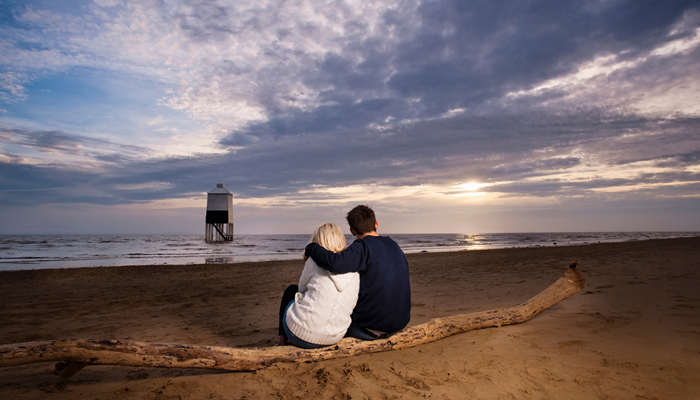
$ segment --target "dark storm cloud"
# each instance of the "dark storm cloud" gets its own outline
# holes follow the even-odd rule
[[[550,173],[578,165],[581,161],[575,157],[533,158],[531,151],[542,147],[544,143],[557,147],[581,146],[628,132],[630,126],[666,130],[665,140],[670,141],[697,132],[687,128],[688,121],[661,121],[620,116],[614,119],[604,114],[590,114],[556,117],[514,115],[491,118],[467,116],[419,123],[402,127],[390,132],[362,131],[342,131],[332,134],[320,133],[278,137],[261,141],[244,149],[226,155],[133,164],[124,169],[124,180],[176,182],[173,191],[194,190],[202,182],[227,181],[233,190],[244,196],[259,196],[289,193],[315,185],[344,185],[356,183],[412,184],[477,179],[484,181],[510,180]],[[700,120],[693,120],[695,127]],[[596,132],[589,132],[592,125]],[[683,165],[679,158],[677,166]]]
[[[548,197],[555,196],[560,199],[592,193],[589,190],[601,189],[620,188],[620,192],[632,191],[636,196],[642,192],[652,193],[658,196],[666,195],[672,193],[680,195],[685,194],[696,194],[700,185],[700,174],[686,173],[688,174],[673,174],[645,175],[632,179],[598,179],[581,182],[569,182],[557,180],[537,182],[519,182],[495,185],[480,190],[488,192],[493,192],[505,194],[501,197],[520,197],[525,196]],[[676,181],[677,178],[684,184],[664,185],[663,184]],[[625,191],[623,187],[630,187]]]
[[[588,181],[567,182],[562,180],[523,182],[527,178],[536,178],[580,165],[582,160],[577,157],[544,157],[533,155],[532,151],[542,147],[543,142],[560,147],[598,145],[599,141],[628,132],[630,127],[648,130],[665,129],[664,141],[693,136],[700,120],[657,120],[619,116],[613,120],[607,113],[557,117],[510,115],[495,119],[469,116],[418,123],[388,133],[371,131],[340,132],[333,135],[322,133],[278,137],[259,141],[243,149],[226,154],[136,162],[127,161],[98,173],[69,171],[61,169],[2,164],[3,188],[15,189],[5,193],[5,200],[23,195],[18,189],[40,191],[35,194],[37,201],[51,201],[54,195],[43,197],[40,190],[47,187],[69,188],[78,184],[98,188],[102,196],[108,196],[115,202],[131,202],[174,197],[205,191],[216,182],[223,182],[240,196],[250,197],[292,194],[301,189],[308,189],[315,185],[334,186],[361,183],[380,183],[388,185],[399,185],[477,180],[484,182],[515,181],[519,183],[495,185],[482,190],[521,195],[547,196],[580,194],[592,189],[634,184],[698,180],[697,174],[685,172],[641,175],[633,179],[606,179],[593,177]],[[676,153],[658,153],[657,157],[619,161],[619,166],[640,161],[653,161],[659,166],[680,168],[692,165],[698,152]],[[169,183],[164,187],[150,187],[153,182]],[[124,185],[144,185],[137,188],[124,189]],[[589,131],[593,125],[595,134]]]
[[[580,164],[580,159],[575,157],[565,157],[563,158],[543,159],[539,160],[520,162],[511,162],[505,165],[493,167],[488,172],[488,176],[494,178],[505,177],[512,179],[521,176],[527,176],[540,171],[556,171],[556,170],[569,168]]]
[[[677,160],[684,164],[696,164],[699,160],[700,162],[700,151],[694,151],[688,153],[682,154],[675,156]]]
[[[46,188],[63,187],[69,186],[76,183],[84,182],[94,176],[92,173],[71,172],[61,168],[49,167],[41,167],[11,163],[0,163],[0,187],[4,191],[31,190],[38,190]]]
[[[529,88],[533,84],[570,71],[580,63],[597,54],[626,52],[628,58],[670,40],[666,35],[672,25],[691,7],[698,7],[696,2],[661,3],[650,1],[607,2],[593,8],[590,3],[553,1],[549,2],[516,2],[506,6],[497,2],[468,3],[456,1],[452,3],[438,2],[425,2],[421,8],[421,29],[401,44],[394,58],[397,71],[388,84],[404,96],[419,96],[426,102],[427,108],[440,110],[447,107],[480,105],[489,98],[498,97],[510,91]]]
[[[188,33],[189,36],[201,42],[220,39],[224,36],[237,33],[231,27],[228,22],[229,14],[229,10],[225,7],[214,4],[208,1],[199,1],[195,2],[191,2],[187,13],[177,12],[174,15],[174,19],[182,30]]]
[[[0,141],[7,143],[12,143],[35,148],[44,151],[59,151],[74,154],[78,152],[81,145],[86,140],[93,140],[74,135],[70,135],[59,131],[33,131],[18,129],[0,129]]]
[[[30,167],[13,163],[1,163],[3,201],[19,201],[21,190],[36,190],[36,202],[52,201],[56,193],[42,197],[42,188],[71,188],[76,182],[98,188],[113,202],[130,202],[175,197],[207,190],[216,182],[222,182],[243,197],[291,194],[314,185],[338,186],[360,183],[400,185],[478,180],[484,182],[517,181],[483,189],[516,195],[546,196],[583,194],[602,187],[698,180],[694,173],[643,175],[633,179],[605,179],[593,177],[590,181],[523,181],[583,164],[583,156],[571,155],[572,150],[599,155],[615,166],[640,161],[657,161],[659,166],[680,168],[697,164],[699,117],[645,117],[628,110],[610,110],[585,103],[576,109],[549,110],[545,102],[571,94],[558,88],[503,106],[501,101],[508,92],[531,89],[544,81],[576,70],[583,63],[601,55],[616,54],[622,60],[632,60],[671,40],[689,36],[696,26],[685,24],[672,37],[666,34],[698,3],[693,1],[535,2],[450,2],[423,2],[415,16],[400,7],[384,15],[383,20],[394,36],[392,40],[363,35],[363,26],[348,26],[349,37],[343,48],[309,64],[297,79],[318,92],[318,104],[303,108],[284,107],[274,93],[274,84],[261,83],[261,100],[270,119],[231,132],[219,142],[230,151],[225,154],[140,161],[118,154],[98,154],[94,157],[112,164],[101,172],[77,172],[54,167]],[[610,82],[628,82],[640,91],[688,75],[698,64],[698,49],[686,55],[651,61],[639,68],[611,73]],[[226,10],[204,2],[187,14],[175,14],[175,21],[194,41],[213,41],[236,33],[235,29],[256,29],[256,18],[249,18],[247,27],[228,27]],[[61,132],[6,131],[18,144],[70,153],[86,147],[112,146]],[[211,67],[220,73],[238,74],[240,66],[224,62]],[[65,189],[60,198],[87,201],[90,197]],[[691,184],[663,190],[669,193],[691,193],[698,188]],[[263,72],[272,83],[284,67],[282,63]],[[170,184],[156,189],[145,188],[153,181]],[[124,189],[124,185],[145,185],[140,189]]]
[[[118,144],[108,141],[75,134],[58,131],[32,130],[0,127],[0,145],[7,144],[18,145],[36,149],[40,151],[62,153],[68,155],[89,154],[101,160],[113,162],[119,160],[125,160],[146,153],[145,149],[138,146]],[[106,151],[118,151],[122,154],[102,154]]]
[[[255,137],[268,136],[293,135],[309,133],[313,133],[362,129],[366,127],[367,123],[402,111],[403,102],[391,99],[372,99],[355,103],[336,105],[320,106],[312,112],[298,112],[291,116],[273,117],[270,121],[249,127],[242,135],[251,135]],[[224,138],[220,143],[224,145],[233,145],[241,134],[237,133]]]
[[[79,202],[113,204],[124,202],[124,198],[117,196],[102,186],[106,172],[96,171],[89,165],[82,169],[80,165],[67,167],[65,163],[59,162],[43,163],[39,165],[31,165],[25,164],[22,157],[11,153],[7,154],[0,154],[9,161],[0,162],[0,201],[5,204],[40,204],[50,202]],[[144,155],[146,150],[138,146],[118,144],[108,141],[65,132],[8,128],[0,128],[0,148],[25,147],[44,153],[51,153],[61,161],[67,157],[78,156],[92,164],[95,160],[107,166],[122,165]]]
[[[0,162],[0,203],[7,205],[18,205],[25,206],[49,203],[80,202],[103,204],[115,204],[120,202],[107,193],[102,192],[97,184],[99,180],[99,175],[92,172],[83,172],[69,169],[59,166],[34,166]]]
[[[385,16],[386,23],[394,26],[400,39],[397,43],[386,43],[373,38],[358,38],[346,47],[343,54],[330,53],[318,64],[310,65],[302,80],[311,87],[326,88],[320,92],[321,106],[312,109],[274,113],[269,121],[253,125],[222,140],[222,144],[229,145],[238,133],[260,136],[273,136],[367,128],[372,124],[382,124],[387,119],[430,118],[460,107],[494,114],[504,112],[492,103],[509,92],[531,88],[538,83],[574,70],[581,63],[597,55],[620,54],[620,59],[633,58],[671,40],[691,34],[694,27],[679,31],[674,37],[666,34],[690,8],[697,7],[697,2],[677,2],[669,3],[629,1],[596,3],[564,2],[518,2],[507,5],[491,2],[469,3],[457,2],[426,2],[419,8],[418,29],[390,13]],[[641,71],[647,82],[637,82],[640,86],[657,84],[666,68],[658,65],[653,71]],[[546,92],[546,96],[557,97],[566,93]],[[529,101],[542,102],[549,98],[541,97]],[[692,66],[697,67],[697,57],[692,57]],[[658,62],[673,63],[670,59]]]

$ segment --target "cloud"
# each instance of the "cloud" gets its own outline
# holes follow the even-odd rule
[[[579,65],[601,54],[624,54],[628,57],[647,52],[670,40],[666,35],[689,7],[685,4],[677,3],[669,7],[660,7],[652,3],[600,3],[600,7],[590,8],[577,2],[537,3],[520,4],[507,7],[494,3],[469,6],[456,2],[450,4],[430,2],[420,7],[421,29],[403,42],[397,53],[397,71],[388,83],[403,95],[419,97],[430,107],[478,106],[511,91],[525,88],[572,71]]]
[[[29,8],[19,15],[20,20],[45,32],[61,33],[64,40],[48,40],[56,54],[47,54],[38,50],[24,51],[15,47],[10,50],[15,57],[7,63],[20,68],[28,68],[38,55],[53,60],[55,67],[64,66],[73,56],[75,66],[87,64],[104,68],[141,73],[172,84],[176,90],[162,98],[162,104],[190,113],[193,117],[229,129],[267,118],[269,109],[303,108],[315,103],[318,89],[305,86],[299,75],[328,52],[341,50],[349,35],[365,35],[381,28],[379,21],[383,10],[393,5],[362,5],[357,7],[339,2],[333,6],[319,8],[308,2],[292,3],[241,2],[222,4],[207,1],[183,3],[176,5],[153,2],[130,3],[107,14],[92,12],[77,21],[69,16]],[[12,31],[14,38],[27,34]],[[65,25],[77,28],[66,30]]]
[[[285,198],[287,203],[311,201],[310,195],[316,195],[315,202],[333,202],[332,188],[338,188],[338,193],[347,193],[344,188],[373,183],[386,188],[386,196],[397,196],[412,188],[431,187],[436,196],[440,193],[462,193],[452,186],[473,182],[488,184],[479,191],[505,197],[521,196],[527,197],[591,195],[607,187],[628,187],[628,191],[635,191],[635,185],[649,184],[645,189],[667,189],[663,182],[675,182],[686,196],[694,192],[699,167],[697,130],[700,119],[649,119],[600,113],[561,116],[519,115],[488,117],[459,114],[451,117],[401,126],[394,131],[347,131],[332,136],[325,132],[262,138],[256,141],[242,140],[240,148],[225,154],[170,158],[142,161],[102,155],[98,159],[112,163],[80,179],[102,189],[102,194],[115,202],[134,202],[182,197],[207,190],[214,182],[224,182],[241,198]],[[74,186],[73,180],[55,177],[55,165],[32,169],[35,176],[22,180],[28,188],[39,189],[45,186],[69,189]],[[70,134],[34,140],[50,149],[73,150]],[[17,176],[11,165],[6,165],[8,176]],[[324,192],[308,192],[313,187],[325,187]],[[370,197],[380,192],[375,190],[365,194]],[[38,195],[37,201],[51,201]]]
[[[0,101],[6,102],[12,102],[24,100],[27,96],[24,85],[26,78],[21,73],[11,72],[0,73]]]
[[[454,108],[484,109],[493,112],[490,107],[507,93],[530,90],[613,53],[621,64],[657,52],[656,58],[692,45],[698,13],[692,2],[658,5],[652,2],[620,2],[583,5],[575,2],[533,3],[506,6],[485,2],[468,6],[460,2],[381,2],[370,5],[341,1],[320,9],[307,2],[189,2],[175,5],[148,1],[114,7],[117,3],[85,8],[81,17],[28,7],[17,12],[17,20],[36,30],[6,28],[6,66],[17,71],[88,66],[137,73],[165,82],[173,88],[160,99],[160,104],[185,112],[223,132],[252,130],[296,132],[307,129],[343,129],[351,120],[357,127],[380,123],[387,118],[432,118]],[[667,86],[680,79],[686,79],[696,57]],[[637,101],[639,108],[654,108],[649,103],[630,97],[621,106]],[[41,43],[41,46],[21,46],[21,43]],[[305,125],[289,127],[286,121]]]
[[[133,145],[118,144],[107,140],[59,131],[47,131],[0,127],[0,150],[21,153],[24,163],[37,165],[44,164],[49,164],[54,167],[59,166],[75,169],[97,168],[118,162],[123,162],[140,158],[146,153],[146,149]]]
[[[625,109],[629,112],[650,116],[689,115],[700,115],[700,110],[693,99],[700,89],[697,83],[700,78],[697,67],[700,50],[700,29],[696,29],[685,36],[668,42],[633,58],[628,58],[614,54],[602,55],[579,66],[577,70],[545,81],[534,87],[527,90],[514,91],[506,94],[507,104],[511,107],[517,104],[518,100],[537,104],[551,109],[570,108],[583,104],[596,104],[601,107]]]
[[[102,0],[90,5],[64,10],[25,6],[12,9],[13,22],[0,27],[0,97],[12,118],[19,116],[15,105],[39,95],[31,89],[31,83],[62,71],[87,68],[158,83],[152,104],[185,114],[187,123],[159,115],[146,117],[138,132],[115,132],[108,142],[100,131],[62,125],[60,129],[35,129],[15,122],[0,130],[0,160],[3,170],[4,202],[18,202],[31,190],[35,202],[64,201],[131,204],[197,196],[215,182],[224,182],[249,204],[333,204],[366,195],[384,201],[431,195],[450,204],[487,198],[492,202],[555,202],[557,198],[620,202],[638,195],[650,201],[666,196],[688,198],[697,195],[700,112],[697,99],[700,88],[700,10],[693,1],[535,2],[509,4],[459,1],[334,2],[321,8],[308,1],[284,2],[249,1],[127,2]],[[139,139],[139,146],[123,146],[119,136]],[[145,149],[160,142],[158,154]],[[471,182],[479,191],[463,190]]]

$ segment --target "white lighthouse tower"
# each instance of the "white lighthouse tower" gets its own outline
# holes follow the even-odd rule
[[[205,241],[209,242],[228,241],[233,241],[233,212],[232,201],[233,195],[225,188],[223,184],[217,184],[216,188],[208,192],[207,197],[207,207],[205,221]]]

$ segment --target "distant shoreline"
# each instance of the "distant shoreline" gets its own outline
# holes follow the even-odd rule
[[[257,265],[293,262],[296,260],[301,261],[301,255],[287,258],[280,258],[261,260],[246,260],[233,262],[191,263],[150,263],[118,265],[102,265],[67,267],[59,266],[53,267],[4,269],[0,269],[0,274],[7,273],[18,272],[52,270],[92,270],[122,268],[155,268],[159,267],[168,268],[199,267],[234,266],[253,266]],[[562,245],[543,245],[523,246],[503,247],[480,249],[441,249],[406,251],[405,252],[409,258],[417,256],[435,254],[449,255],[450,253],[458,254],[466,252],[472,253],[479,252],[512,251],[539,249],[553,249],[580,248],[599,245],[644,242],[682,240],[696,238],[700,237],[700,233],[696,232],[689,232],[697,235],[680,237],[646,239],[619,241],[600,242],[580,244]]]

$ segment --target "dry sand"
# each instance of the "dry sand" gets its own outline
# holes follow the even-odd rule
[[[577,260],[587,283],[585,290],[524,324],[470,332],[410,349],[307,364],[279,364],[253,373],[225,373],[196,370],[89,366],[65,383],[52,374],[53,362],[0,369],[0,399],[45,398],[68,399],[98,398],[173,399],[251,399],[264,398],[370,399],[417,398],[448,399],[480,398],[499,399],[700,399],[700,238],[692,238],[565,247],[495,250],[409,255],[413,293],[412,321],[414,325],[435,317],[517,304],[540,291],[559,276],[571,260]],[[276,339],[276,318],[281,290],[297,279],[302,267],[301,260],[223,265],[127,267],[0,272],[0,343],[67,338],[125,338],[142,341],[239,346],[266,346]]]

